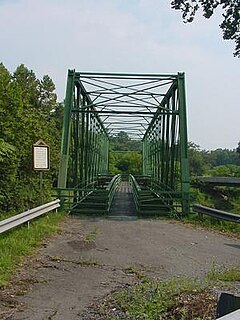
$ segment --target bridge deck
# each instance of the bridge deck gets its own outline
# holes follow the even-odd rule
[[[114,198],[110,211],[110,216],[132,216],[136,215],[136,210],[134,202],[133,197],[132,189],[128,181],[121,181],[121,182],[115,195]]]

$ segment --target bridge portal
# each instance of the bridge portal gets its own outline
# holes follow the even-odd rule
[[[133,139],[141,139],[142,147],[142,176],[128,176],[137,212],[141,214],[187,214],[189,210],[189,172],[185,88],[184,73],[172,74],[142,74],[77,72],[73,70],[68,70],[66,94],[64,106],[64,118],[62,135],[61,158],[58,182],[58,192],[63,204],[72,212],[89,213],[108,213],[113,202],[114,195],[121,181],[121,176],[110,176],[108,171],[109,155],[109,137],[117,135],[119,131],[124,131]]]

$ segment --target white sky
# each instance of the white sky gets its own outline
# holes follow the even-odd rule
[[[55,81],[59,101],[64,99],[67,69],[75,69],[79,71],[93,71],[149,73],[175,73],[184,71],[186,76],[189,140],[193,141],[205,149],[226,148],[235,148],[240,138],[239,80],[240,76],[239,59],[233,57],[234,43],[223,41],[219,24],[221,20],[220,13],[210,20],[203,19],[200,15],[193,24],[183,24],[180,13],[170,8],[170,0],[0,0],[0,60],[12,73],[21,62],[35,72],[38,77],[48,74]]]

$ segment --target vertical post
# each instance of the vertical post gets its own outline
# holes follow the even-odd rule
[[[176,90],[174,90],[172,94],[172,112],[171,131],[171,147],[170,145],[171,151],[171,155],[170,174],[170,188],[175,190],[176,185],[175,184],[176,177],[175,176],[175,168],[177,160],[176,151],[176,115],[175,111],[176,107]]]
[[[162,111],[161,118],[161,126],[162,124],[161,131],[162,129],[161,134],[161,170],[160,179],[161,183],[164,183],[165,171],[165,156],[166,158],[165,151],[165,143],[166,145],[165,136],[165,113],[166,103],[165,101],[164,108]]]
[[[189,172],[188,148],[187,127],[186,103],[185,90],[185,84],[184,73],[178,73],[178,83],[179,105],[179,115],[180,137],[180,152],[181,170],[182,204],[182,214],[188,214],[190,209],[189,196],[190,181]]]
[[[80,106],[81,114],[81,127],[80,144],[80,150],[81,148],[80,155],[80,187],[83,188],[84,184],[85,175],[84,172],[84,157],[85,139],[85,111],[85,96],[83,96],[83,99]],[[83,192],[82,193],[83,195]]]
[[[146,175],[145,166],[145,139],[143,139],[142,142],[142,174],[145,175]]]
[[[65,101],[64,108],[63,132],[62,134],[61,153],[60,165],[58,181],[58,188],[66,188],[67,176],[68,165],[69,155],[70,133],[71,131],[71,113],[73,98],[74,81],[75,71],[73,70],[69,70],[68,73],[68,77],[67,84]]]
[[[40,205],[44,204],[43,203],[43,173],[44,172],[40,171],[40,180],[39,178],[40,182]]]
[[[106,152],[105,150],[106,157],[105,170],[106,172],[104,173],[108,174],[109,170],[109,139],[106,135],[105,137],[105,141],[107,142],[105,142],[106,148]]]
[[[85,178],[85,182],[84,184],[86,189],[90,181],[89,180],[89,112],[90,110],[88,105],[86,105],[86,113],[85,118],[86,116],[85,134],[84,138],[85,142],[84,153],[85,153],[84,160],[84,169],[85,175],[84,173]]]

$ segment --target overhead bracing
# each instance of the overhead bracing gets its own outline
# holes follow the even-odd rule
[[[58,191],[66,197],[66,191],[70,191],[70,202],[76,203],[80,201],[90,192],[96,190],[99,176],[108,175],[109,137],[118,134],[120,130],[127,132],[130,138],[142,140],[143,166],[143,177],[135,177],[140,186],[144,179],[144,186],[150,190],[152,198],[148,195],[148,205],[158,212],[158,207],[164,206],[171,211],[186,213],[189,211],[189,184],[187,138],[186,107],[185,95],[184,74],[180,73],[173,75],[139,74],[91,73],[80,73],[69,69],[64,110],[64,118],[60,168],[58,184]]]

